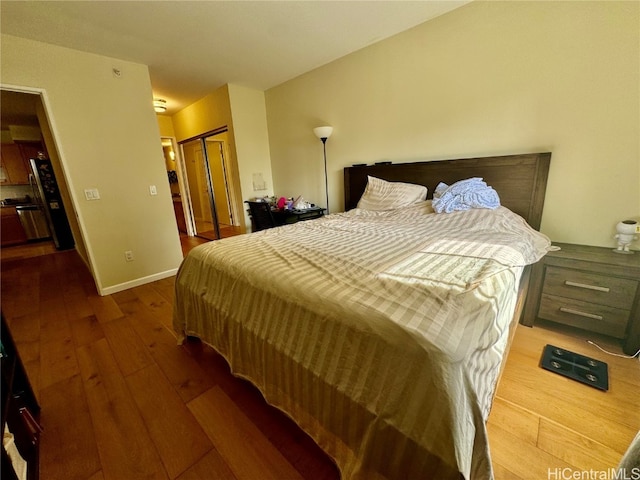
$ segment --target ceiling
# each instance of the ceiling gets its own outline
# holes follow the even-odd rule
[[[0,29],[2,33],[148,65],[154,97],[166,99],[170,115],[228,83],[265,90],[362,48],[462,6],[471,0],[432,0],[410,1],[399,0],[351,1],[309,0],[301,1],[58,1],[19,1],[1,0],[0,5]]]

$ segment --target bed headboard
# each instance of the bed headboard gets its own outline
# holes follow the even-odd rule
[[[345,210],[355,208],[365,188],[368,174],[388,181],[397,181],[425,185],[428,189],[428,198],[432,198],[433,191],[439,182],[444,182],[450,185],[457,181],[472,177],[482,177],[486,183],[495,189],[500,196],[501,204],[521,216],[534,228],[539,231],[550,163],[551,153],[532,153],[515,155],[420,162],[397,164],[381,164],[348,167],[344,168]]]

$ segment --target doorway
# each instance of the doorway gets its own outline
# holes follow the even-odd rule
[[[189,227],[186,221],[188,217],[188,202],[183,200],[184,182],[182,174],[183,168],[183,163],[179,161],[175,140],[173,137],[161,137],[162,150],[170,188],[175,217],[178,229],[180,235],[188,235],[193,236],[193,232]]]
[[[76,216],[71,213],[74,209],[59,156],[54,135],[50,125],[44,91],[36,89],[18,87],[4,88],[0,88],[0,102],[2,106],[0,114],[2,148],[3,154],[0,163],[3,202],[18,206],[14,215],[12,211],[10,216],[20,219],[11,224],[15,232],[22,231],[21,238],[9,239],[9,245],[21,245],[36,242],[40,245],[52,243],[57,251],[76,248],[86,261],[87,253],[79,231]],[[42,223],[42,228],[31,231],[32,223]],[[23,212],[29,212],[28,221],[21,217]],[[11,176],[4,175],[5,169]]]
[[[193,232],[197,236],[210,240],[216,240],[241,233],[239,225],[236,221],[236,217],[232,194],[228,158],[227,131],[223,130],[181,143],[185,169],[185,175],[187,183],[184,194],[188,194]]]

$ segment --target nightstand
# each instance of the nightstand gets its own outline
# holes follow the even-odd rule
[[[522,325],[532,326],[538,318],[614,337],[620,339],[625,353],[632,355],[640,349],[640,252],[631,255],[617,254],[610,248],[555,243],[561,250],[550,252],[532,268],[529,291],[521,320]]]

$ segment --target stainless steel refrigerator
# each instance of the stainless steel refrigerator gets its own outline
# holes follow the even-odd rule
[[[58,250],[64,250],[74,248],[75,244],[56,178],[52,166],[51,161],[45,158],[32,158],[30,161],[32,173],[30,180],[34,195],[35,203],[41,206],[45,214],[53,240]]]

